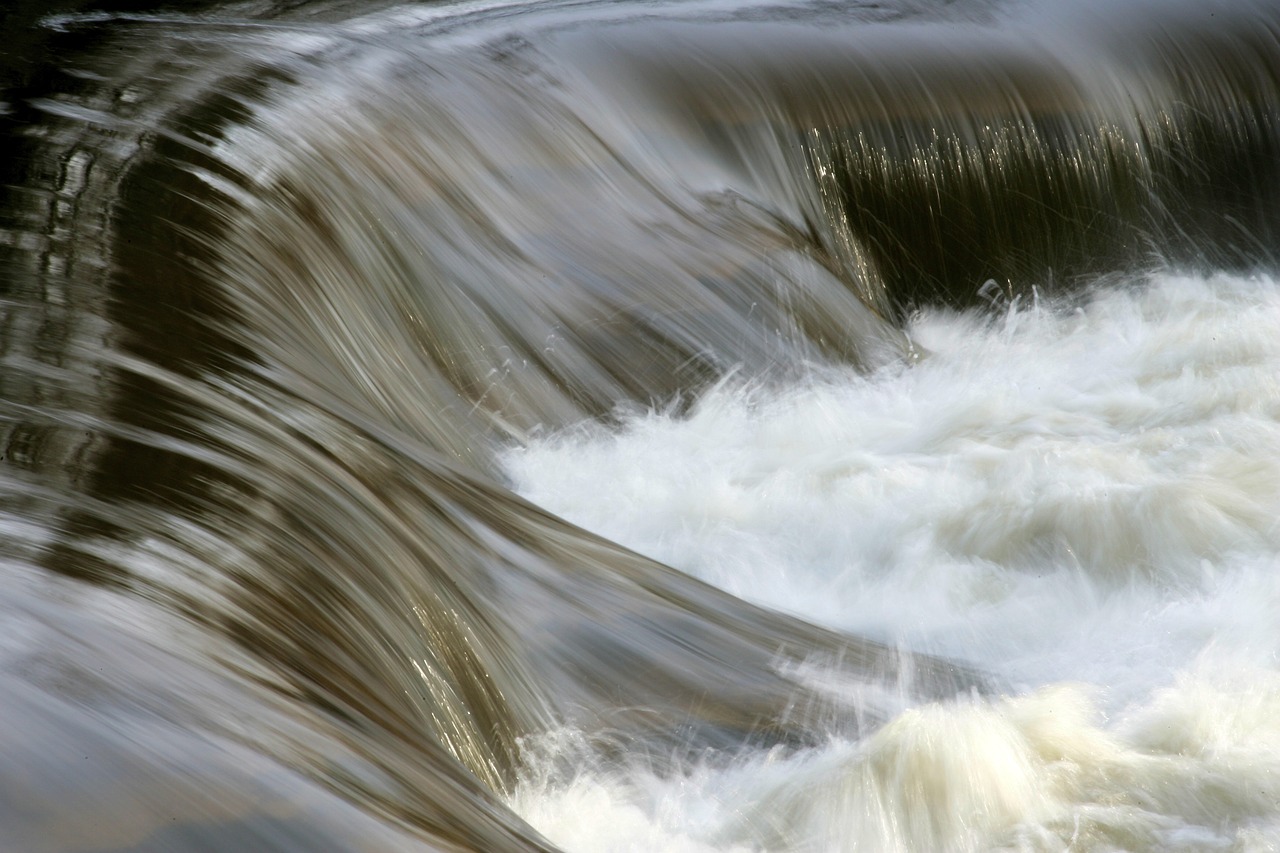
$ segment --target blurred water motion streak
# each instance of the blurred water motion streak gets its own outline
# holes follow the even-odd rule
[[[202,4],[198,11],[85,3],[39,17],[19,8],[6,19],[6,193],[0,355],[3,607],[0,847],[16,850],[344,849],[551,849],[510,807],[531,736],[566,728],[581,733],[592,760],[681,770],[867,735],[906,706],[1000,687],[1000,678],[955,659],[824,628],[747,602],[563,521],[514,494],[497,453],[590,420],[607,425],[648,406],[679,414],[730,376],[773,388],[802,383],[815,365],[895,372],[929,356],[902,325],[920,307],[1010,304],[1168,265],[1249,273],[1276,262],[1280,21],[1267,4],[1165,4],[1159,12],[1055,13],[983,3],[904,3],[410,4],[340,2]],[[854,699],[818,689],[802,673],[814,665],[866,686]]]

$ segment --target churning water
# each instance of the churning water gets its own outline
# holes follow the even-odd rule
[[[197,2],[196,7],[68,0],[56,11],[8,13],[0,245],[0,848],[18,851],[323,850],[826,851],[1280,849],[1280,10],[1271,2],[806,2]]]
[[[842,630],[972,661],[1007,684],[1001,695],[906,707],[869,738],[838,737],[800,754],[750,753],[727,768],[700,768],[673,779],[593,763],[568,781],[540,778],[518,801],[532,821],[573,849],[1063,849],[1268,849],[1280,842],[1276,782],[1280,767],[1280,682],[1273,665],[1280,648],[1280,488],[1280,339],[1280,293],[1270,278],[1160,276],[1093,294],[1084,304],[1013,305],[993,316],[933,311],[915,318],[907,330],[932,353],[924,363],[866,375],[830,373],[777,389],[730,382],[702,396],[688,415],[636,413],[619,429],[582,426],[514,453],[508,461],[523,494],[576,523],[744,597]],[[857,701],[860,685],[811,668],[805,681]]]

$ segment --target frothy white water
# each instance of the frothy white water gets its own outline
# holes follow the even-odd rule
[[[1167,277],[1103,291],[1082,305],[1014,306],[998,319],[933,312],[914,321],[911,335],[933,354],[921,363],[868,377],[819,371],[801,388],[725,383],[682,418],[654,412],[631,417],[619,432],[591,426],[509,454],[507,467],[523,495],[590,529],[755,601],[826,624],[973,661],[1011,684],[1010,696],[907,709],[869,738],[796,755],[746,755],[731,769],[692,768],[678,779],[583,761],[572,779],[533,769],[516,807],[554,840],[576,850],[1277,849],[1280,845],[1280,289],[1273,279]]]

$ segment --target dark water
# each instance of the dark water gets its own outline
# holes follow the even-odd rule
[[[746,602],[568,524],[513,494],[496,454],[574,424],[655,406],[681,414],[702,391],[730,374],[785,388],[818,364],[881,370],[929,358],[902,326],[920,308],[1002,306],[1152,269],[1267,271],[1280,245],[1280,10],[1265,2],[1046,5],[909,1],[896,3],[543,3],[537,4],[249,3],[179,9],[84,5],[55,14],[20,6],[7,14],[0,394],[3,586],[0,596],[0,846],[7,850],[362,849],[550,849],[507,805],[522,772],[522,737],[569,725],[604,764],[645,756],[658,769],[731,761],[748,749],[794,750],[875,730],[896,705],[844,704],[798,679],[794,664],[815,662],[914,702],[1004,689],[998,677],[958,658],[839,633]]]

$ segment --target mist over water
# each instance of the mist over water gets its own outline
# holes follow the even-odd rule
[[[1280,18],[1271,3],[818,3],[202,3],[195,9],[70,0],[59,9],[4,18],[4,187],[0,289],[0,849],[28,851],[277,850],[1265,850],[1280,845],[1280,506],[1280,286]]]

